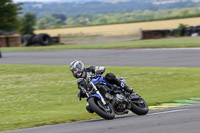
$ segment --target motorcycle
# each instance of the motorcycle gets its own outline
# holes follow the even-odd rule
[[[94,112],[100,116],[105,119],[113,119],[115,118],[115,114],[120,115],[128,114],[129,110],[138,115],[146,115],[148,112],[148,106],[142,97],[135,93],[130,94],[120,87],[118,86],[109,84],[105,79],[104,76],[97,76],[92,78],[88,81],[82,78],[81,77],[78,81],[78,85],[81,93],[85,95],[86,95],[88,104],[87,103],[86,109],[87,109],[89,113],[94,113]],[[127,82],[122,78],[119,79],[124,83]]]

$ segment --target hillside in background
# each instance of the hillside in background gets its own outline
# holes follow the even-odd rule
[[[64,2],[64,0],[60,0],[56,2],[40,3],[42,2],[25,2],[23,6],[22,5],[23,11],[24,13],[29,12],[34,13],[36,14],[38,18],[44,16],[42,15],[51,14],[64,14],[65,16],[72,17],[82,14],[91,14],[89,15],[99,14],[120,13],[131,12],[135,10],[146,10],[155,11],[165,9],[183,8],[200,6],[200,0],[150,0],[146,1],[136,0],[104,0],[98,1],[87,0],[83,2],[84,1],[77,0],[77,2]]]
[[[179,18],[200,17],[200,0],[147,0],[143,1],[139,0],[83,0],[85,1],[79,0],[72,0],[67,2],[64,0],[51,0],[47,2],[47,0],[43,0],[43,2],[26,2],[21,6],[23,10],[22,9],[23,14],[22,15],[29,12],[35,14],[37,18],[37,23],[35,27],[37,29],[42,29],[70,27],[84,26],[99,25],[113,24],[138,22],[160,20],[175,19]],[[36,1],[32,0],[30,1]]]

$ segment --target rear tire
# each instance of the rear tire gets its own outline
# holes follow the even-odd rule
[[[149,111],[148,106],[144,100],[143,101],[143,97],[142,99],[141,97],[139,101],[138,99],[139,103],[132,103],[131,105],[131,109],[130,110],[134,113],[138,115],[146,115],[148,112]]]
[[[109,104],[105,105],[102,104],[101,100],[95,97],[91,97],[88,101],[90,108],[100,116],[103,118],[108,120],[116,118],[115,117],[115,113],[111,106]]]

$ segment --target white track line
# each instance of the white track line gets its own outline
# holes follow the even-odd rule
[[[144,48],[145,49],[141,48],[141,49],[138,49],[138,50],[200,50],[200,48],[199,47],[196,47],[196,48]],[[137,49],[136,50],[137,50]]]
[[[191,109],[178,109],[180,110],[176,110],[168,111],[161,112],[149,114],[146,115],[155,115],[164,114],[171,113],[184,111],[189,110]]]

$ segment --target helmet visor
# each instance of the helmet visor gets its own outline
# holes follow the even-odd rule
[[[73,68],[72,73],[75,78],[80,78],[82,75],[83,74],[76,69],[74,69]]]

